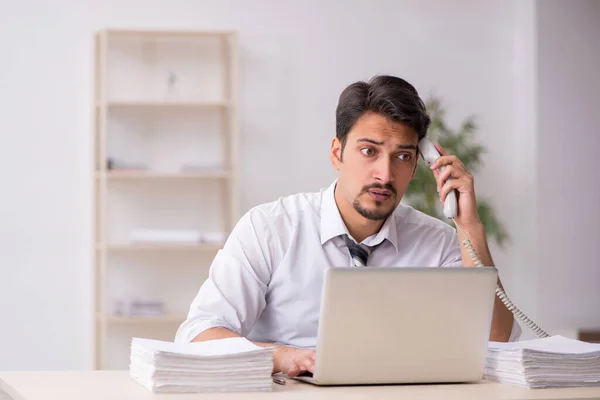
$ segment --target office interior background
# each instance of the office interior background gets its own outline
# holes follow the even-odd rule
[[[201,116],[214,119],[220,105],[200,110],[144,109],[144,98],[102,114],[96,104],[95,34],[106,29],[157,31],[237,31],[234,127],[237,132],[237,151],[232,153],[237,178],[233,198],[217,200],[222,187],[208,179],[145,179],[142,174],[110,182],[127,205],[120,216],[130,224],[115,228],[122,243],[138,221],[151,221],[136,228],[152,228],[159,210],[166,210],[188,230],[219,214],[214,211],[225,203],[237,204],[237,218],[255,205],[300,191],[317,191],[336,179],[327,154],[335,129],[335,108],[339,92],[348,84],[380,74],[395,74],[414,84],[424,98],[435,95],[443,101],[448,125],[456,128],[469,114],[478,117],[476,141],[487,149],[475,178],[476,192],[489,200],[511,239],[504,247],[489,243],[507,293],[518,306],[549,333],[576,337],[582,330],[600,330],[600,281],[598,227],[600,223],[600,188],[596,163],[600,140],[600,23],[600,1],[592,0],[413,0],[238,1],[70,0],[3,2],[0,14],[0,106],[0,174],[2,185],[0,273],[0,370],[95,369],[98,336],[106,337],[107,368],[126,368],[128,340],[133,336],[172,338],[215,253],[176,248],[103,248],[94,235],[97,218],[96,129],[99,117],[126,138],[101,147],[108,152],[120,143],[123,157],[150,153],[174,168],[178,155],[217,155],[218,140],[189,133],[202,124]],[[126,50],[138,51],[142,47],[122,46],[120,68],[113,68],[117,92],[129,84],[142,93],[150,76],[128,61]],[[136,296],[165,306],[169,316],[149,318],[116,317],[116,303],[136,300]],[[202,68],[203,57],[183,58],[203,72],[198,75],[210,90],[216,68]],[[96,290],[100,278],[107,293],[102,314],[98,312]],[[106,256],[106,275],[96,274],[97,251]],[[180,93],[191,93],[184,78],[168,79]],[[192,93],[204,93],[201,84]],[[533,337],[525,328],[523,339]]]

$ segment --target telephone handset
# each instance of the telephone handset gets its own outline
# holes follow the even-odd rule
[[[427,165],[429,166],[435,162],[440,156],[437,150],[431,141],[426,138],[422,138],[418,143],[419,151]],[[457,204],[456,191],[452,189],[448,194],[445,199],[443,206],[443,212],[446,217],[450,219],[454,219],[457,215]],[[443,167],[438,168],[438,172],[442,172],[445,166],[441,166]]]
[[[454,219],[458,215],[457,196],[456,189],[449,192],[444,201],[443,208],[443,212],[446,217],[453,220],[456,226],[466,238],[462,241],[462,245],[466,248],[469,254],[477,267],[483,267],[482,263],[477,256],[470,240]],[[531,330],[539,337],[543,338],[550,336],[530,319],[513,304],[501,287],[498,284],[495,291],[498,297],[507,308],[512,312],[515,317]],[[422,138],[418,144],[419,151],[425,162],[429,166],[441,156],[431,141],[426,138]],[[444,169],[444,165],[437,170],[440,172]]]

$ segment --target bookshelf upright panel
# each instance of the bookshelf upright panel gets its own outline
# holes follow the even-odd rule
[[[237,180],[237,36],[235,32],[142,31],[107,30],[97,33],[95,40],[94,153],[94,276],[95,280],[94,337],[95,369],[122,369],[128,367],[130,340],[136,336],[173,340],[178,325],[184,320],[189,304],[206,278],[211,261],[223,244],[238,218]]]

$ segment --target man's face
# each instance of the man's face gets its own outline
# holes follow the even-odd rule
[[[338,174],[336,191],[364,218],[375,221],[383,220],[391,215],[400,202],[406,188],[413,176],[417,165],[417,152],[418,134],[405,124],[391,122],[381,115],[369,113],[360,117],[348,134],[343,152],[339,140],[334,138],[330,153],[330,159]]]

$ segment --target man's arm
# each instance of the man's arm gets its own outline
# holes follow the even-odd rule
[[[201,286],[191,305],[187,318],[179,328],[175,338],[175,342],[188,343],[201,333],[212,328],[223,328],[242,336],[246,335],[259,317],[266,304],[265,296],[274,261],[273,256],[276,253],[271,234],[264,217],[258,210],[251,210],[241,218],[231,233],[224,246],[216,255],[210,267],[208,277]]]
[[[457,190],[457,202],[458,214],[454,221],[458,228],[458,237],[463,265],[468,267],[477,265],[461,242],[468,237],[478,258],[484,266],[489,267],[494,266],[487,241],[484,227],[478,215],[473,177],[456,156],[448,155],[438,144],[434,144],[441,156],[430,166],[436,179],[441,202],[443,202],[451,190]],[[494,341],[506,342],[510,339],[513,328],[514,316],[496,295],[495,299],[489,340]],[[445,166],[441,173],[437,171],[441,166]],[[499,279],[498,284],[502,287]]]
[[[252,210],[241,218],[228,239],[223,249],[217,255],[211,265],[208,278],[201,287],[191,305],[188,317],[180,327],[176,335],[176,342],[187,343],[235,337],[246,337],[266,305],[266,293],[273,266],[278,262],[275,256],[281,250],[275,247],[279,244],[269,228],[267,218],[257,210]],[[254,343],[262,347],[275,347],[273,372],[283,372],[293,376],[303,371],[313,371],[314,361],[314,351],[290,348],[269,343]]]
[[[494,266],[485,235],[484,225],[480,224],[475,226],[458,229],[458,237],[460,244],[462,261],[463,265],[468,267],[476,265],[470,254],[462,243],[466,238],[461,229],[464,230],[473,247],[478,258],[485,267]],[[513,327],[514,318],[512,312],[508,310],[499,298],[495,296],[494,308],[490,333],[490,341],[506,342],[509,340]],[[503,286],[498,278],[498,285]]]
[[[274,347],[273,368],[273,373],[277,373],[282,372],[291,377],[295,376],[304,371],[308,371],[313,372],[315,359],[315,351],[311,350],[296,349],[271,343],[259,342],[252,341],[255,345],[262,347]],[[192,341],[197,342],[236,337],[241,337],[241,336],[224,328],[210,328],[196,336]]]

